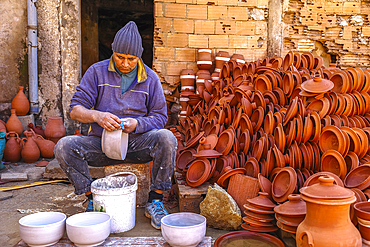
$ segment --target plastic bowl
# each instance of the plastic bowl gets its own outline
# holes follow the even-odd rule
[[[30,246],[47,246],[52,245],[58,242],[62,237],[65,231],[66,215],[62,213],[58,212],[39,212],[22,217],[19,221],[19,225],[20,235],[24,242],[25,242]]]
[[[206,218],[200,214],[185,212],[170,214],[162,218],[161,223],[161,230],[164,240],[168,242],[172,247],[191,247],[196,246],[204,239],[206,231]]]
[[[111,228],[110,227],[111,222],[111,218],[108,214],[101,212],[86,212],[74,215],[70,217],[66,220],[66,227],[68,238],[77,246],[94,246],[103,243],[110,233]]]

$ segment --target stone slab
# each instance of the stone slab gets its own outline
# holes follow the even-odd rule
[[[0,192],[0,201],[8,199],[14,196],[13,195],[11,192],[10,192]]]
[[[28,180],[28,176],[27,173],[2,173],[1,176],[1,180],[10,181],[24,181]]]
[[[120,172],[130,172],[134,173],[137,177],[138,181],[138,188],[136,192],[136,202],[137,206],[145,206],[146,203],[148,199],[150,188],[150,171],[149,167],[150,167],[149,163],[139,164],[134,164],[124,163],[122,164],[106,166],[105,165],[104,170],[105,176]]]
[[[43,178],[50,179],[68,179],[63,170],[61,169],[59,164],[57,160],[56,159],[52,159],[45,168],[45,171],[43,175]],[[95,167],[89,166],[89,170],[92,177],[93,178],[100,178],[104,177],[104,167]]]
[[[171,247],[162,237],[108,237],[100,246],[115,246],[136,247]],[[65,247],[75,246],[68,238],[63,238],[56,244],[52,246]],[[211,241],[211,237],[205,237],[196,247],[212,247]],[[28,245],[22,240],[14,247],[28,247]]]

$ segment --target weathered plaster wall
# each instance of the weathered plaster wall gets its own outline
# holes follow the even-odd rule
[[[61,44],[62,70],[62,83],[61,87],[62,93],[62,101],[61,99],[64,119],[64,123],[68,133],[72,134],[79,125],[78,122],[70,120],[69,115],[69,109],[70,101],[76,89],[76,87],[79,83],[80,73],[80,12],[80,0],[61,0],[60,21]]]
[[[39,48],[38,52],[39,70],[39,110],[40,108],[39,119],[45,127],[47,119],[50,116],[62,116],[61,91],[61,81],[62,77],[61,62],[61,51],[59,9],[60,11],[60,0],[37,0],[38,26],[38,32]]]
[[[7,0],[1,0],[0,7],[1,18],[0,29],[0,87],[0,103],[10,103],[13,98],[18,92],[18,86],[28,86],[27,64],[27,42],[26,38],[27,34],[27,4],[26,0],[17,1]],[[2,111],[0,114],[4,114]]]

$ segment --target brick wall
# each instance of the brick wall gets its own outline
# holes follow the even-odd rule
[[[154,30],[154,48],[153,68],[158,74],[164,84],[164,90],[166,94],[170,93],[180,82],[179,76],[182,69],[191,68],[196,72],[198,70],[196,65],[197,53],[197,49],[202,48],[211,48],[214,56],[219,50],[228,51],[231,55],[235,53],[243,54],[247,62],[266,57],[267,51],[267,18],[266,20],[268,0],[163,0],[154,2],[155,27]]]
[[[342,68],[351,67],[356,67],[367,68],[370,64],[370,50],[369,45],[370,27],[369,23],[370,5],[370,1],[322,0],[317,1],[311,0],[302,1],[298,0],[284,1],[283,19],[284,25],[284,49],[283,54],[290,50],[302,52],[305,51],[311,51],[316,55],[327,56],[326,60],[330,60],[330,54],[337,60],[338,66]]]

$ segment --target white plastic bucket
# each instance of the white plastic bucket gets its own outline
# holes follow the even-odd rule
[[[135,225],[136,201],[136,191],[138,188],[136,174],[129,172],[119,172],[106,177],[95,180],[91,185],[91,191],[93,194],[94,211],[105,212],[111,216],[111,233],[118,233],[127,231],[132,229]],[[125,186],[124,182],[129,175],[133,175],[129,185]]]

